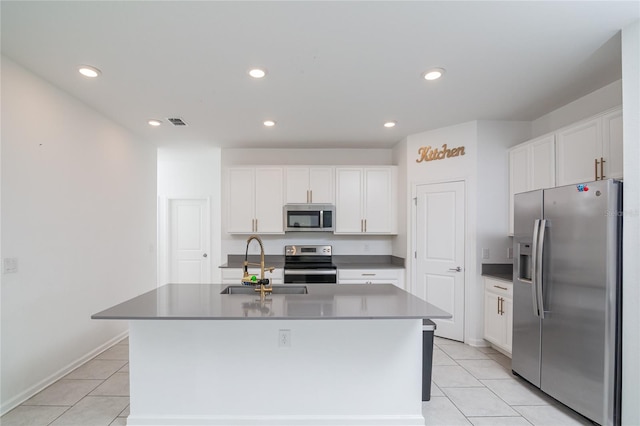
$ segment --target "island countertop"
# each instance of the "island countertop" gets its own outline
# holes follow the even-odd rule
[[[92,319],[142,320],[258,320],[272,319],[276,320],[345,319],[425,319],[451,318],[450,314],[391,284],[306,284],[308,294],[273,294],[261,299],[260,295],[220,294],[229,285],[223,284],[168,284],[92,315]]]

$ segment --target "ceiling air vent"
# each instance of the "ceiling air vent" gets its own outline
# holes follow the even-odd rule
[[[180,118],[167,118],[167,120],[173,124],[175,126],[186,126],[187,124]]]

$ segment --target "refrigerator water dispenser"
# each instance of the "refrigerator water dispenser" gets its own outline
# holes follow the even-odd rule
[[[532,264],[531,243],[519,243],[518,250],[519,255],[518,270],[518,279],[521,280],[530,282],[532,278]]]

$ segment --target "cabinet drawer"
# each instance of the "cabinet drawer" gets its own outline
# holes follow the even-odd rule
[[[344,269],[338,269],[338,275],[340,280],[399,280],[402,270],[398,269],[380,269],[366,270]]]
[[[512,298],[513,292],[513,283],[508,281],[490,278],[484,277],[485,285],[485,290],[505,297]]]

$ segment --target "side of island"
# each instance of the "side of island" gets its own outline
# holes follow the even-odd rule
[[[392,285],[356,285],[308,284],[308,294],[274,294],[262,297],[258,294],[222,294],[227,285],[173,285],[169,284],[93,315],[94,319],[129,320],[130,374],[130,415],[127,420],[129,426],[204,425],[422,425],[423,373],[423,357],[423,326],[433,334],[430,319],[451,317],[447,313]]]

